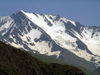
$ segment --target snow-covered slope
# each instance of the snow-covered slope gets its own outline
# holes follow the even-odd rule
[[[91,27],[81,25],[79,22],[72,21],[63,17],[58,16],[54,15],[40,14],[24,12],[23,10],[22,10],[18,12],[11,15],[12,16],[4,17],[0,18],[0,40],[1,40],[15,47],[24,49],[31,52],[43,54],[59,58],[59,59],[63,60],[72,64],[78,65],[91,69],[96,69],[99,65],[100,67],[100,31],[100,27],[91,26]]]

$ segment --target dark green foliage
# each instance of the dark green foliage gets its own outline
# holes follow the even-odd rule
[[[28,53],[24,51],[14,48],[5,44],[1,42],[0,43],[0,75],[85,75],[81,70],[75,67],[67,65],[62,65],[54,63],[50,64],[51,63],[46,63],[42,62],[37,59],[33,57]]]

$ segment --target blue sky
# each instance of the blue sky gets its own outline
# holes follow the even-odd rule
[[[79,21],[81,24],[86,25],[91,25],[100,26],[100,0],[0,0],[0,17],[3,16],[7,16],[12,14],[13,13],[14,13],[19,10],[23,10],[25,11],[39,13],[48,14],[59,15],[63,17],[65,17],[72,20]]]

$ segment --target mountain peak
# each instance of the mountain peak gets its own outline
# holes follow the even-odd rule
[[[7,43],[8,43],[15,47],[24,49],[31,52],[48,55],[49,56],[53,56],[58,58],[62,60],[63,58],[66,63],[67,61],[66,55],[74,54],[77,55],[76,59],[80,60],[80,58],[84,58],[87,62],[89,61],[89,63],[86,63],[86,65],[90,64],[89,69],[94,69],[99,66],[100,66],[100,46],[100,30],[96,27],[90,27],[81,25],[79,22],[73,21],[69,19],[55,15],[39,14],[26,12],[26,11],[21,10],[17,12],[10,16],[10,18],[4,19],[1,21],[0,22],[0,30],[1,28],[0,34],[2,34],[0,38],[4,40],[5,41],[6,39]],[[77,65],[77,61],[75,59],[76,63]],[[69,54],[68,53],[68,52],[72,52]],[[73,57],[74,57],[74,55],[70,56]],[[97,55],[99,56],[94,56]],[[73,61],[73,58],[72,59]]]
[[[36,20],[36,22],[40,23],[37,20],[41,21],[42,22],[44,20],[44,21],[47,21],[48,20],[49,22],[48,22],[49,24],[54,22],[51,22],[53,20],[55,23],[56,21],[59,21],[59,22],[65,22],[65,23],[70,22],[72,26],[77,26],[76,22],[72,20],[62,17],[58,15],[51,15],[51,14],[41,14],[42,13],[38,14],[38,13],[35,13],[33,12],[31,13],[31,12],[27,12],[23,10],[20,10],[18,12],[14,13],[14,15],[22,15],[22,14],[25,16],[29,19],[34,22]],[[42,21],[41,20],[42,20]]]
[[[29,13],[23,10],[19,10],[18,12],[24,13],[22,14]]]
[[[20,12],[24,12],[24,10],[19,10]]]
[[[12,14],[11,17],[13,16],[20,15],[24,14],[24,16],[26,12],[23,10],[18,10],[18,11]]]
[[[20,10],[16,12],[19,13],[23,13],[24,15],[25,11],[24,10]]]

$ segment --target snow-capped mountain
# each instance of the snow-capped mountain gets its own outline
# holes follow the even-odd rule
[[[78,22],[73,21],[60,16],[43,14],[29,13],[22,10],[10,15],[12,16],[2,17],[0,19],[0,40],[1,40],[15,47],[24,49],[27,51],[33,52],[35,53],[44,54],[46,55],[55,57],[60,59],[68,63],[75,65],[81,66],[89,69],[94,70],[100,66],[100,27],[92,26],[86,26],[82,25]]]

